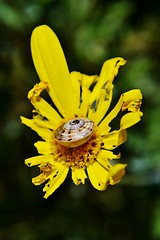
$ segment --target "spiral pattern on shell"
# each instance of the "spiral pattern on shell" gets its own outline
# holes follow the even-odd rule
[[[83,144],[88,141],[91,137],[93,133],[94,127],[94,122],[87,118],[77,118],[70,120],[59,127],[56,130],[54,134],[56,141],[60,144],[66,147],[70,147],[71,148],[79,146]]]

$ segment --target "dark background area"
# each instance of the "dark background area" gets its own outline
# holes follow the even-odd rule
[[[159,68],[160,48],[159,27],[160,1],[119,0],[115,1],[95,0],[62,0],[6,1],[0,0],[0,7],[0,148],[0,240],[112,240],[126,240],[151,239],[156,240],[160,239],[160,95]],[[63,185],[47,200],[43,199],[42,186],[36,187],[31,183],[31,179],[36,173],[36,169],[30,169],[24,165],[24,159],[38,154],[32,144],[40,138],[34,132],[20,123],[19,115],[31,117],[32,106],[27,98],[27,94],[34,84],[39,80],[33,65],[30,50],[30,38],[32,30],[37,26],[43,24],[47,24],[55,31],[63,47],[66,56],[70,71],[76,70],[88,74],[99,74],[102,64],[106,59],[118,56],[124,57],[127,61],[126,65],[122,67],[115,81],[115,86],[113,106],[122,93],[134,88],[140,88],[144,96],[142,110],[144,114],[142,121],[128,131],[128,141],[118,150],[122,152],[122,161],[128,163],[127,172],[122,182],[115,186],[111,186],[104,192],[99,192],[92,187],[88,180],[85,185],[77,187],[73,184],[69,174]]]

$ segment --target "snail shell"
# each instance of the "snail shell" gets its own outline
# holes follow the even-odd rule
[[[87,118],[75,118],[63,124],[58,128],[56,130],[54,134],[55,136],[56,141],[60,143],[59,144],[63,145],[63,146],[71,148],[79,146],[83,144],[88,141],[91,137],[93,133],[94,126],[94,122],[90,120]]]

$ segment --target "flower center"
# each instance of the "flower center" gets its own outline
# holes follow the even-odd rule
[[[73,167],[80,168],[85,168],[94,162],[97,155],[99,151],[101,146],[101,142],[100,137],[98,137],[96,133],[93,133],[93,134],[89,140],[85,143],[84,144],[77,147],[71,148],[65,147],[57,142],[56,143],[57,150],[56,159],[57,160],[61,162],[64,162],[68,167],[75,168]]]

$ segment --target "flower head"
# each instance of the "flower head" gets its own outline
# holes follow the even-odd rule
[[[143,114],[140,110],[142,95],[139,89],[131,90],[121,95],[117,104],[109,113],[107,113],[112,99],[113,87],[113,81],[118,72],[119,67],[127,63],[123,58],[119,57],[105,61],[101,70],[100,75],[89,76],[75,71],[70,73],[66,62],[64,54],[58,39],[53,31],[45,24],[34,29],[31,39],[31,50],[34,64],[40,79],[40,83],[36,84],[28,93],[28,97],[34,107],[33,114],[33,119],[29,119],[21,117],[22,122],[38,133],[42,140],[34,143],[40,155],[26,159],[25,162],[29,167],[37,165],[41,173],[31,180],[35,185],[39,185],[45,182],[44,192],[45,192],[44,198],[46,198],[54,192],[64,181],[70,168],[73,182],[77,185],[85,183],[85,179],[89,178],[93,186],[99,190],[105,190],[108,185],[113,185],[119,182],[125,173],[126,164],[119,163],[113,164],[113,159],[120,159],[120,154],[117,155],[113,153],[114,149],[126,141],[127,136],[126,129],[139,122]],[[121,110],[124,112],[117,130],[112,131],[109,125]],[[48,93],[55,107],[53,107],[45,100],[42,98],[41,94],[44,90]]]

